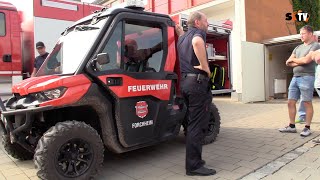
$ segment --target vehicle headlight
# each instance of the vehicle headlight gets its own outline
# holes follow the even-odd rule
[[[64,94],[67,88],[63,87],[59,87],[61,88],[58,88],[50,90],[44,91],[43,93],[46,97],[47,98],[51,100],[59,98]]]

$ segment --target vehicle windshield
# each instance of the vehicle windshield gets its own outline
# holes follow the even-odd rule
[[[93,44],[106,21],[106,18],[100,20],[94,24],[89,24],[92,22],[88,22],[80,24],[71,29],[67,30],[59,39],[57,43],[54,48],[40,68],[36,75],[37,76],[49,75],[56,74],[73,74],[78,68]]]

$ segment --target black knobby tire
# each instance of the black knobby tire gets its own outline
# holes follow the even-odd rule
[[[3,135],[2,138],[2,143],[4,147],[4,148],[8,154],[17,159],[22,160],[31,160],[33,157],[33,153],[30,152],[24,148],[20,145],[16,143],[12,143],[11,145],[10,139],[8,135]]]
[[[215,104],[212,103],[210,107],[210,119],[209,124],[208,131],[203,143],[204,145],[209,144],[213,142],[214,142],[220,131],[220,126],[221,120],[220,115],[218,109]]]
[[[53,126],[43,135],[39,141],[35,151],[34,160],[35,165],[38,170],[37,174],[39,178],[49,180],[54,179],[71,179],[84,180],[93,178],[93,176],[97,174],[103,163],[104,155],[104,147],[101,138],[95,129],[83,122],[73,121],[66,121],[64,122],[60,122]]]

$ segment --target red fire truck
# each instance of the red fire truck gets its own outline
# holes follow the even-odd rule
[[[37,41],[43,41],[45,44],[48,52],[51,51],[60,35],[65,29],[76,21],[90,14],[96,10],[102,9],[102,6],[93,5],[91,4],[65,0],[0,0],[0,95],[11,94],[11,89],[12,85],[29,76],[32,72],[34,59],[37,54],[34,46]]]

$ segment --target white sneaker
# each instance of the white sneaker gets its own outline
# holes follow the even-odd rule
[[[310,135],[311,135],[312,131],[311,133],[311,130],[305,127],[301,133],[300,134],[301,136],[306,137]]]
[[[285,133],[296,133],[297,132],[296,128],[292,128],[289,126],[285,126],[287,127],[281,128],[279,130],[280,132]]]

